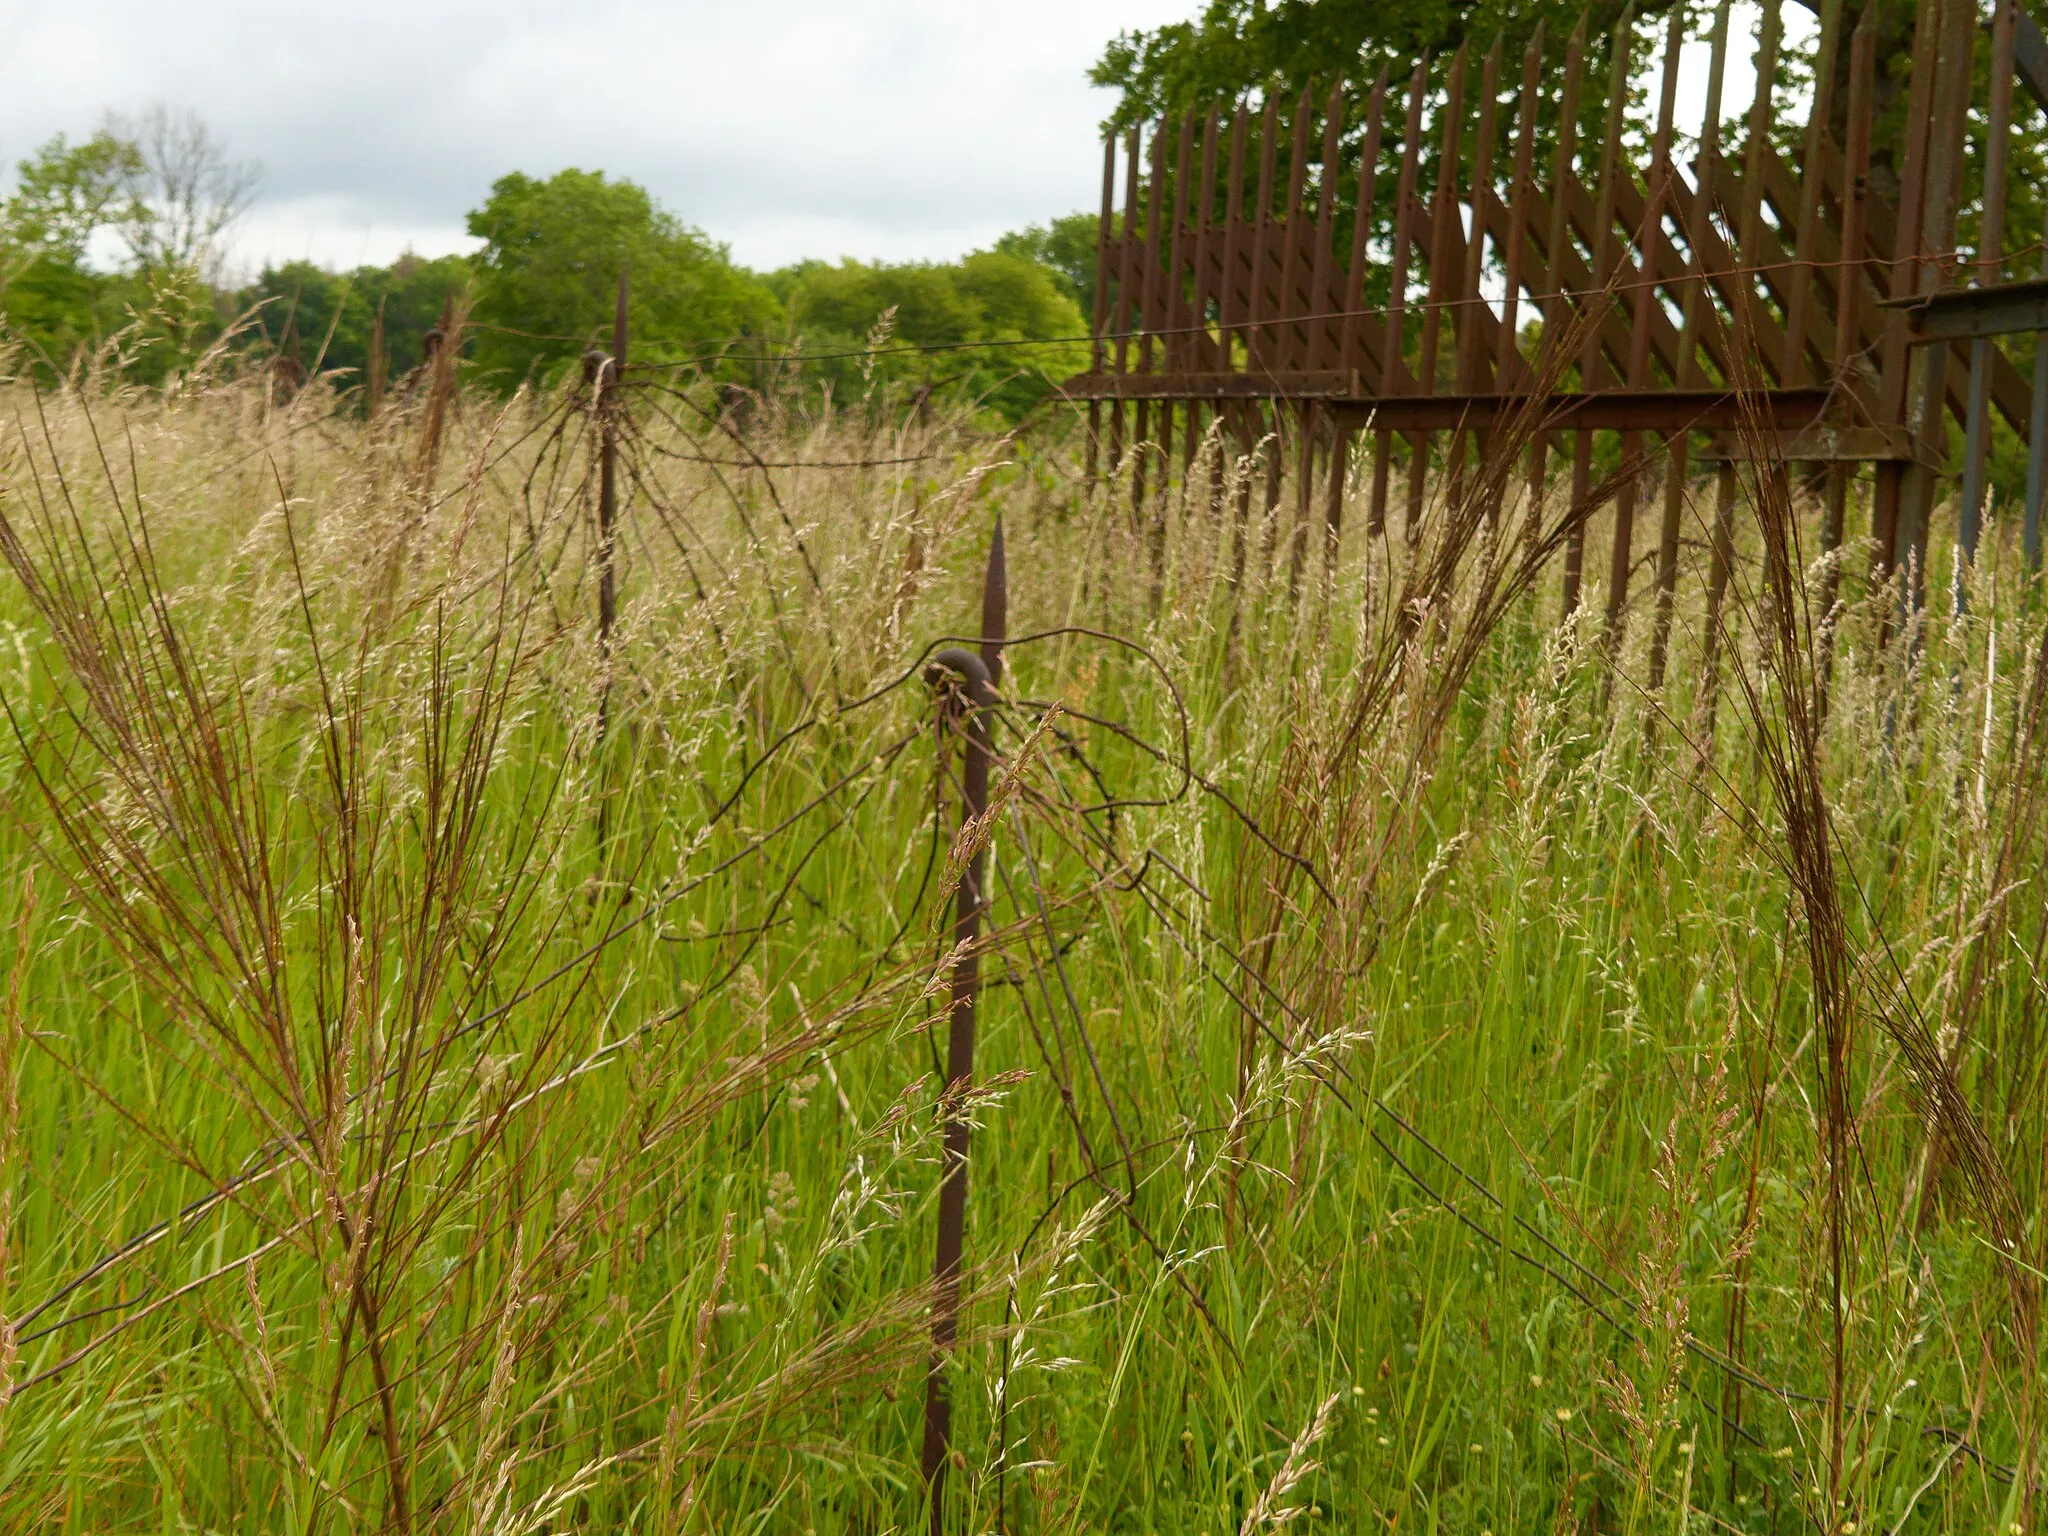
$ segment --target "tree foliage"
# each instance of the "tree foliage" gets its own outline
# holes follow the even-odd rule
[[[642,361],[676,360],[712,353],[733,339],[766,334],[778,318],[774,296],[757,277],[732,263],[726,250],[657,206],[645,190],[629,180],[610,180],[601,172],[566,169],[544,180],[515,172],[496,181],[486,202],[468,216],[469,233],[485,242],[474,259],[477,278],[475,360],[485,372],[506,386],[557,369],[591,345],[608,346],[619,273],[627,271],[632,358]]]
[[[20,164],[13,193],[0,208],[0,340],[47,378],[117,340],[114,360],[132,379],[165,379],[241,314],[251,316],[242,354],[327,372],[344,390],[365,382],[381,309],[387,374],[395,384],[422,361],[423,339],[452,295],[470,289],[473,327],[466,353],[478,375],[503,389],[571,367],[587,346],[608,347],[619,271],[628,272],[632,360],[697,363],[713,376],[769,384],[789,375],[777,357],[795,355],[796,375],[844,400],[910,389],[942,390],[1015,420],[1059,378],[1084,367],[1095,276],[1095,216],[1083,212],[1017,231],[957,262],[808,262],[765,276],[748,271],[632,182],[574,168],[543,178],[515,172],[498,180],[467,222],[483,246],[474,256],[416,257],[339,273],[304,260],[277,265],[234,292],[218,282],[221,239],[246,207],[257,176],[192,115],[157,107],[131,118],[111,118],[85,142],[53,138]]]
[[[1097,270],[1098,215],[1091,211],[1079,211],[1053,219],[1044,225],[1032,225],[1000,237],[993,247],[996,251],[1028,260],[1048,269],[1056,285],[1074,301],[1083,316],[1093,316]]]
[[[146,137],[138,138],[114,118],[82,144],[55,136],[18,164],[15,188],[0,210],[0,330],[27,368],[46,377],[70,369],[83,356],[112,344],[128,376],[153,383],[176,371],[219,334],[222,316],[206,271],[219,237],[244,207],[254,168],[227,160],[223,148],[195,118],[153,108],[135,121]],[[110,265],[95,264],[94,237],[106,234],[128,258]]]
[[[367,377],[377,320],[381,311],[387,376],[397,382],[423,363],[425,334],[439,322],[444,304],[471,283],[469,259],[458,255],[429,259],[407,253],[389,266],[364,265],[346,273],[334,273],[306,260],[266,270],[256,284],[240,295],[239,308],[256,308],[258,329],[277,353],[308,369],[333,370],[343,387],[362,383]]]
[[[843,400],[879,384],[954,388],[1014,419],[1045,393],[1049,383],[1086,365],[1087,348],[1071,341],[1088,330],[1081,309],[1059,269],[1009,249],[977,252],[955,263],[805,263],[775,275],[805,353],[819,358],[812,366]]]
[[[1346,0],[1211,0],[1196,20],[1118,34],[1090,73],[1092,81],[1120,93],[1110,126],[1126,129],[1159,116],[1278,87],[1287,95],[1310,81],[1358,80],[1362,63],[1448,50],[1470,40],[1483,49],[1499,38],[1518,50],[1541,21],[1552,38],[1561,41],[1584,16],[1593,39],[1607,36],[1624,11],[1620,0]],[[1638,15],[1667,11],[1672,0],[1652,0],[1635,8]]]
[[[129,224],[134,220],[127,189],[128,179],[141,165],[139,147],[104,128],[76,146],[59,133],[18,165],[16,188],[4,209],[7,239],[20,249],[74,264],[84,262],[91,237],[101,229]]]

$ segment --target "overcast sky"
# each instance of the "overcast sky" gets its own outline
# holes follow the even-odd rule
[[[341,8],[265,0],[0,0],[0,164],[7,168],[53,133],[86,134],[104,109],[134,110],[154,100],[196,109],[238,154],[263,163],[261,199],[235,237],[237,266],[306,257],[336,266],[469,249],[462,221],[497,176],[515,169],[543,175],[572,164],[631,178],[756,268],[807,257],[952,258],[1018,226],[1093,204],[1100,188],[1097,125],[1111,103],[1084,75],[1113,33],[1189,16],[1200,0],[531,0],[361,0]]]

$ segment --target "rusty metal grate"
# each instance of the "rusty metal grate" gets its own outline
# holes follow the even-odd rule
[[[1615,30],[1604,86],[1590,79],[1584,22],[1554,59],[1540,30],[1522,55],[1518,85],[1505,90],[1499,43],[1473,67],[1469,53],[1384,67],[1355,113],[1343,88],[1171,116],[1105,144],[1092,367],[1063,386],[1089,404],[1096,467],[1129,472],[1139,501],[1178,473],[1192,483],[1197,440],[1217,420],[1244,445],[1277,433],[1297,462],[1304,521],[1320,465],[1330,532],[1340,518],[1347,465],[1361,434],[1370,440],[1369,528],[1383,530],[1396,469],[1405,469],[1408,525],[1424,515],[1424,480],[1434,467],[1456,478],[1482,449],[1489,428],[1541,392],[1544,426],[1529,471],[1540,488],[1557,461],[1585,495],[1598,432],[1619,434],[1622,462],[1667,463],[1657,583],[1671,589],[1683,488],[1695,461],[1718,462],[1727,497],[1745,409],[1774,427],[1773,460],[1823,466],[1826,545],[1839,545],[1851,479],[1872,465],[1871,524],[1881,575],[1923,553],[1940,480],[1961,474],[1963,549],[1973,555],[1982,519],[1988,434],[2003,429],[2030,447],[2025,548],[2038,568],[2043,388],[1993,340],[2048,319],[2039,286],[2003,284],[2007,145],[2016,79],[2048,104],[2048,48],[2017,0],[2001,0],[1989,31],[1989,86],[1973,86],[1985,47],[1973,0],[1919,0],[1896,176],[1871,177],[1876,74],[1873,17],[1846,28],[1839,0],[1824,6],[1806,122],[1780,121],[1787,103],[1772,85],[1785,49],[1778,3],[1762,10],[1753,99],[1733,145],[1722,142],[1730,6],[1723,0],[1707,28],[1708,98],[1698,143],[1681,155],[1675,108],[1686,8],[1674,6],[1658,61],[1639,60],[1629,21]],[[1956,248],[1971,112],[1989,129],[1974,250]],[[1635,484],[1617,502],[1609,614],[1623,604],[1634,557]],[[1624,106],[1635,82],[1654,90],[1654,128],[1632,151]],[[1577,603],[1582,549],[1567,552],[1567,606]],[[1950,464],[1949,421],[1963,426],[1964,463]],[[1581,135],[1602,101],[1604,131]]]

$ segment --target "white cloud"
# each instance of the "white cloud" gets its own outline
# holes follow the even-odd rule
[[[580,165],[640,180],[667,206],[758,267],[810,256],[951,257],[1017,225],[1093,204],[1098,122],[1111,103],[1084,75],[1114,32],[1188,16],[1197,0],[1037,0],[1026,6],[971,0],[593,1],[570,7],[530,0],[364,0],[344,12],[247,0],[0,0],[0,156],[10,163],[55,131],[88,132],[100,111],[161,99],[195,108],[242,154],[265,163],[264,198],[238,234],[237,259],[385,260],[408,246],[430,254],[468,248],[462,220],[499,174]]]

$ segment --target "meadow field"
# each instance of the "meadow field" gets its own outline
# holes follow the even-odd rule
[[[1649,572],[1611,637],[1599,588],[1562,624],[1558,551],[1578,510],[1529,494],[1512,449],[1432,488],[1422,526],[1370,535],[1356,484],[1332,559],[1238,447],[1133,515],[1127,473],[1091,484],[1078,418],[1049,406],[1007,436],[894,397],[721,409],[713,392],[658,377],[626,393],[614,626],[601,638],[593,411],[572,391],[502,400],[440,384],[363,420],[316,382],[292,398],[223,364],[164,387],[9,387],[0,445],[0,686],[0,1525],[13,1532],[888,1532],[928,1528],[921,1463],[942,1116],[974,1121],[944,1523],[950,1531],[1744,1532],[2026,1530],[2039,1477],[2043,1174],[2043,606],[1998,525],[1954,610],[1944,514],[1920,612],[1904,623],[1858,539],[1824,556],[1804,481],[1744,469],[1722,633],[1705,634],[1712,480],[1693,488],[1665,684],[1651,687]],[[1000,517],[1009,597],[990,815],[961,831],[961,705],[926,673],[934,651],[980,637],[983,571]],[[984,855],[975,1082],[943,1094],[954,895]],[[1592,509],[1586,568],[1605,568],[1607,510]]]

